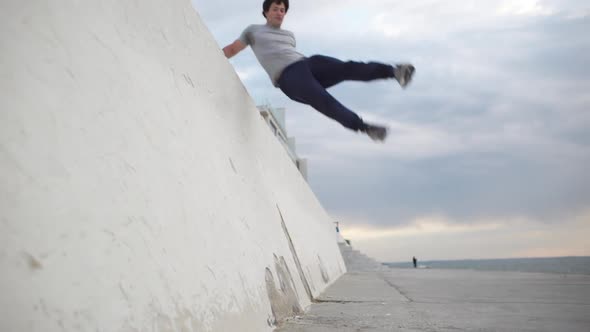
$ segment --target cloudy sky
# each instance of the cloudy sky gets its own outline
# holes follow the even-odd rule
[[[328,212],[341,223],[343,233],[357,248],[382,261],[406,261],[414,255],[423,260],[450,259],[590,255],[590,3],[585,0],[542,1],[526,0],[482,0],[476,1],[400,0],[300,0],[292,2],[282,28],[295,32],[299,51],[306,55],[323,54],[346,60],[397,62],[411,62],[418,68],[413,83],[404,91],[393,81],[347,82],[330,89],[333,95],[368,121],[386,123],[392,130],[385,144],[374,143],[365,136],[351,132],[307,106],[292,102],[272,85],[249,48],[230,61],[256,103],[287,108],[287,129],[290,136],[296,136],[298,153],[309,160],[309,183]],[[247,25],[265,23],[261,13],[262,0],[193,0],[193,4],[221,47],[233,42]]]

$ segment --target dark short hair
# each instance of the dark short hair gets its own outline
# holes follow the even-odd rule
[[[270,8],[273,2],[279,5],[282,3],[284,4],[285,8],[285,12],[287,12],[289,8],[289,0],[264,0],[263,5],[263,11],[262,13],[265,18],[266,18],[265,12],[267,12]]]

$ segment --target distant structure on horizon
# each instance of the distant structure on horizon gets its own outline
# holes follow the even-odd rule
[[[295,138],[287,136],[285,121],[285,108],[275,108],[268,105],[259,105],[257,107],[261,115],[273,133],[281,143],[294,163],[305,180],[307,181],[307,159],[298,157],[296,153]]]

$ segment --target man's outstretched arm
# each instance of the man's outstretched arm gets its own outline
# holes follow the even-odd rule
[[[240,52],[248,46],[246,45],[239,40],[237,40],[223,48],[223,51],[225,55],[228,59],[232,57]]]

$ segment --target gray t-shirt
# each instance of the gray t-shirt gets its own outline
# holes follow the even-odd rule
[[[266,25],[249,25],[243,32],[238,39],[245,45],[250,45],[261,66],[266,70],[274,86],[278,86],[278,80],[283,70],[289,65],[305,58],[303,55],[295,50],[296,45],[296,41],[293,33],[289,31],[278,28],[265,24]]]

